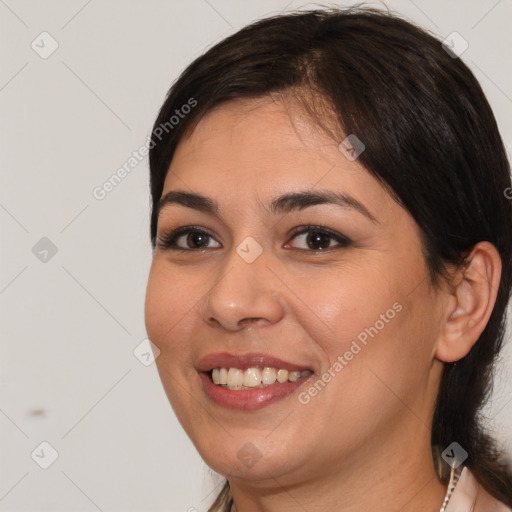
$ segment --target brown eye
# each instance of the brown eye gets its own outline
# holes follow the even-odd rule
[[[301,227],[296,229],[292,240],[299,240],[302,247],[294,247],[298,249],[308,251],[318,252],[346,247],[350,245],[351,241],[346,237],[341,234],[326,228],[311,226]]]
[[[203,248],[208,243],[209,235],[201,232],[190,232],[186,237],[186,245],[190,248],[194,249],[199,248]],[[184,237],[179,237],[182,238]]]
[[[310,232],[306,238],[307,244],[310,249],[325,249],[329,247],[331,242],[332,238],[324,233],[318,232]]]
[[[203,230],[189,226],[185,227],[179,228],[167,234],[162,235],[158,239],[158,243],[163,249],[170,250],[186,250],[190,251],[211,248],[213,247],[208,245],[214,240],[217,245],[212,246],[215,248],[220,246],[210,234]]]

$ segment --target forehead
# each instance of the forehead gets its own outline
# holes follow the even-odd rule
[[[216,146],[220,144],[223,148],[230,146],[235,155],[252,149],[265,150],[260,156],[277,151],[311,150],[318,149],[327,144],[336,145],[336,139],[329,139],[296,100],[280,96],[266,96],[261,98],[249,99],[238,99],[221,104],[209,112],[200,120],[195,129],[181,140],[175,154],[178,158],[183,157],[186,152],[207,151],[213,153],[220,153],[227,159],[230,155],[216,150]]]
[[[172,189],[185,187],[205,195],[223,196],[229,203],[243,197],[246,201],[252,195],[264,200],[274,195],[300,189],[328,188],[340,192],[348,192],[366,202],[382,207],[389,202],[389,196],[382,186],[357,160],[350,160],[340,151],[339,146],[342,141],[330,136],[298,105],[292,102],[269,98],[258,98],[232,101],[219,106],[204,116],[192,132],[181,140],[176,150],[165,182],[163,194]]]

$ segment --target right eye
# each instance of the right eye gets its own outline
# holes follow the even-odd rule
[[[158,243],[160,247],[166,250],[187,251],[201,250],[220,247],[220,244],[213,247],[208,247],[208,242],[215,240],[211,234],[200,228],[193,226],[184,226],[158,236]]]

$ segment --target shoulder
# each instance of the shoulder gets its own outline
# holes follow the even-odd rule
[[[478,482],[468,468],[464,468],[461,474],[457,484],[446,509],[446,512],[512,512],[507,506],[490,495]]]

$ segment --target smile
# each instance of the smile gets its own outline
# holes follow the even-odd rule
[[[287,361],[265,354],[250,353],[234,354],[224,352],[210,354],[199,361],[196,366],[205,393],[209,400],[224,408],[242,410],[246,411],[260,409],[282,400],[289,396],[305,383],[314,373],[312,369],[305,365]]]
[[[295,382],[312,374],[310,370],[295,370],[279,369],[271,367],[265,367],[262,369],[258,367],[254,367],[244,370],[237,368],[216,368],[212,370],[211,377],[214,384],[225,387],[230,390],[241,390],[246,389],[263,388],[275,384],[276,382],[281,384],[289,382]]]

